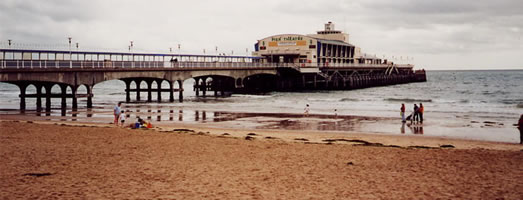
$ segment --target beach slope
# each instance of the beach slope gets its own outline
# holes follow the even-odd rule
[[[434,149],[369,146],[358,146],[343,144],[310,144],[273,139],[253,135],[251,141],[244,138],[225,136],[216,136],[190,131],[161,132],[149,130],[134,130],[111,127],[80,127],[18,122],[0,122],[0,197],[10,199],[47,198],[76,199],[80,198],[99,199],[236,199],[244,198],[263,199],[370,199],[374,198],[389,199],[432,199],[436,198],[479,199],[523,199],[523,152],[514,150],[468,149]]]

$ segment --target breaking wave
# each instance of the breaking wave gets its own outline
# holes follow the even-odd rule
[[[432,99],[419,99],[403,98],[388,98],[384,99],[385,101],[402,102],[432,102]]]
[[[343,98],[339,101],[346,102],[350,102],[361,101],[359,99],[351,98]]]

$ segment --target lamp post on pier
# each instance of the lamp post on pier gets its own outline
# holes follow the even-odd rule
[[[69,54],[70,69],[71,67],[72,69],[72,52],[71,47],[72,37],[68,37],[69,49],[70,56]]]
[[[178,46],[178,53],[179,61],[181,62],[182,61],[181,54],[181,44],[178,44],[177,48]]]
[[[131,58],[134,64],[134,56],[132,51],[133,47],[133,42],[131,39],[130,43],[129,50],[131,54]]]

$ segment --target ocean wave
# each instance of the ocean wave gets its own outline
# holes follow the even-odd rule
[[[502,99],[504,100],[500,100],[497,102],[504,104],[508,104],[508,105],[512,104],[516,104],[518,105],[523,104],[523,99]]]
[[[332,98],[307,98],[308,101],[317,102],[334,102],[338,101],[338,99]]]
[[[472,94],[474,93],[469,90],[458,90],[457,92],[461,94]]]
[[[274,96],[270,95],[258,95],[242,94],[233,94],[232,97],[248,98],[257,98],[255,99],[270,98]]]
[[[420,99],[404,98],[387,98],[383,100],[387,101],[402,102],[431,102],[434,100],[430,99]]]
[[[499,90],[495,91],[483,91],[482,94],[484,95],[491,96],[504,95],[508,94],[508,92]]]
[[[119,92],[115,93],[110,93],[107,95],[124,95],[127,93],[123,92]]]
[[[350,102],[361,101],[359,99],[349,98],[343,98],[339,101],[346,102]]]

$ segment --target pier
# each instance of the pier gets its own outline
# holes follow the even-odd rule
[[[134,101],[159,102],[163,101],[176,102],[183,102],[184,80],[195,79],[193,90],[197,96],[223,96],[234,93],[250,93],[276,91],[318,90],[346,90],[406,83],[426,81],[425,71],[414,71],[412,65],[382,64],[339,63],[320,66],[314,63],[298,63],[268,62],[265,57],[247,56],[191,55],[171,54],[129,53],[113,52],[95,52],[40,50],[22,49],[0,49],[0,81],[16,85],[20,88],[20,110],[26,110],[26,98],[36,98],[36,110],[51,111],[51,99],[60,99],[62,109],[68,108],[67,99],[73,99],[70,107],[75,111],[78,107],[78,98],[87,98],[85,107],[92,109],[93,87],[100,82],[111,80],[119,80],[124,82],[126,97],[121,101],[130,102]],[[37,91],[33,94],[27,94],[27,87],[35,87]],[[152,99],[152,93],[156,93],[157,99]],[[146,83],[147,87],[141,87],[142,83]],[[167,83],[168,87],[162,87],[163,83]],[[45,99],[45,107],[41,104]],[[147,93],[146,97],[141,95]]]

